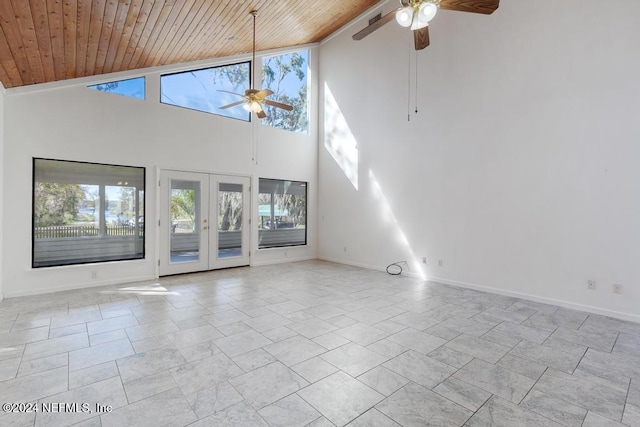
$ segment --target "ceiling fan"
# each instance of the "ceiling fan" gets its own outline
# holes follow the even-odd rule
[[[266,117],[263,107],[263,104],[289,111],[293,110],[293,106],[266,99],[266,98],[274,93],[268,89],[256,90],[254,83],[255,73],[256,33],[256,22],[257,10],[252,10],[249,14],[253,16],[253,37],[252,60],[251,87],[242,94],[237,93],[224,90],[218,90],[218,91],[242,97],[245,99],[219,107],[219,109],[225,109],[240,105],[243,105],[246,110],[255,112],[258,118],[262,118]]]
[[[430,44],[428,28],[428,24],[436,14],[438,9],[469,12],[484,14],[491,14],[498,8],[500,0],[400,0],[401,5],[398,9],[394,10],[383,16],[379,15],[370,21],[370,25],[352,36],[354,40],[360,40],[362,39],[395,18],[398,23],[404,27],[410,27],[413,32],[415,49],[420,50],[425,48]]]

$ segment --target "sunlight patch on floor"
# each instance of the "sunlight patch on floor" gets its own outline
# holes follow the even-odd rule
[[[149,295],[180,295],[180,292],[170,291],[167,288],[157,283],[156,284],[146,285],[142,285],[127,287],[119,288],[115,290],[102,291],[101,293],[108,294],[126,294]]]

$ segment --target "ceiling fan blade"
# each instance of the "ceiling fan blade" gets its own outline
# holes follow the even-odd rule
[[[256,111],[257,117],[261,119],[266,117],[266,115],[263,109],[261,108],[257,113]]]
[[[217,108],[221,109],[225,109],[229,108],[246,103],[248,101],[246,100],[240,100],[242,101],[238,101],[230,104],[228,104]]]
[[[439,8],[447,10],[460,11],[484,14],[492,14],[499,6],[499,0],[440,0]]]
[[[293,110],[293,106],[286,104],[281,103],[274,101],[268,100],[264,100],[264,103],[271,106],[289,111],[291,111]]]
[[[362,30],[358,32],[352,36],[353,40],[360,40],[362,39],[395,18],[395,14],[398,10],[394,10],[383,16]]]
[[[428,26],[419,29],[413,30],[415,50],[421,50],[429,46],[430,42]]]
[[[244,97],[245,95],[229,91],[225,90],[218,90],[216,91],[226,93],[238,96]]]
[[[273,94],[273,93],[275,93],[268,89],[262,89],[264,90],[257,91],[254,95],[258,98],[264,98]]]

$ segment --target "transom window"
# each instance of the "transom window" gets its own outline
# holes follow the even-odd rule
[[[143,100],[145,99],[145,77],[135,78],[115,81],[93,85],[88,86],[88,88],[100,91],[107,93],[111,93],[133,98]]]
[[[161,77],[161,103],[195,110],[247,121],[250,121],[250,112],[240,107],[221,110],[219,107],[244,99],[241,97],[224,92],[220,92],[220,90],[242,94],[250,85],[250,62],[241,63],[163,75]]]
[[[267,88],[274,92],[268,99],[293,106],[293,111],[288,111],[268,106],[265,106],[266,117],[262,120],[262,124],[285,130],[302,133],[309,133],[308,106],[308,72],[309,50],[302,51],[266,57],[262,61],[262,89]]]

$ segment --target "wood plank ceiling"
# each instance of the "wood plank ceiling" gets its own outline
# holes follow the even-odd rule
[[[257,8],[257,51],[292,46],[320,41],[378,2],[380,0],[325,0],[314,2],[306,0],[24,0],[0,0],[0,80],[5,88],[9,88],[161,65],[173,64],[250,52],[252,43],[252,18],[248,12]]]

